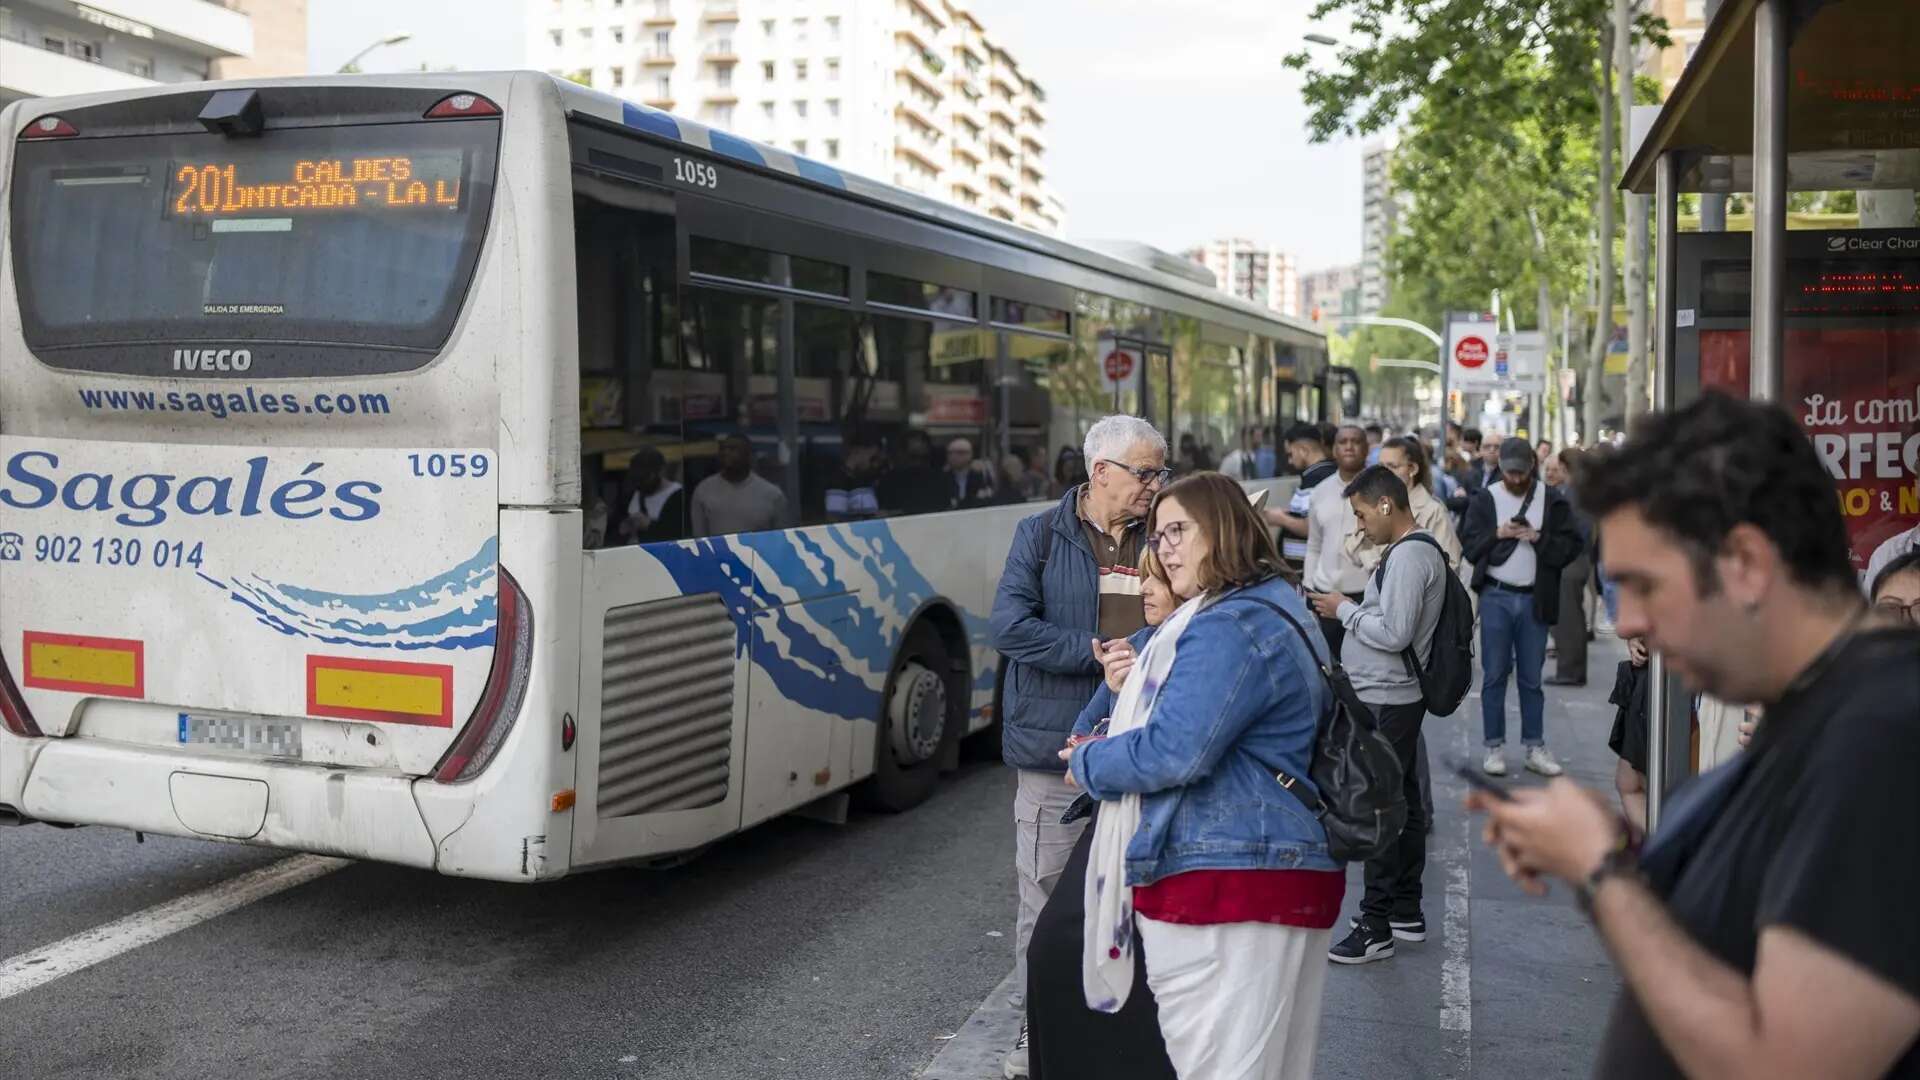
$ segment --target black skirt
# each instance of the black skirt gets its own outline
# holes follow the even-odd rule
[[[1643,776],[1647,769],[1650,716],[1650,670],[1644,666],[1635,667],[1630,661],[1624,660],[1618,663],[1615,685],[1609,699],[1616,707],[1616,716],[1609,740],[1610,749]]]
[[[1085,1004],[1081,972],[1085,880],[1095,828],[1090,820],[1035,924],[1029,945],[1027,1003],[1030,1040],[1030,1080],[1179,1080],[1167,1055],[1154,999],[1146,979],[1144,947],[1136,933],[1133,987],[1121,1011],[1111,1014],[1097,1012]]]

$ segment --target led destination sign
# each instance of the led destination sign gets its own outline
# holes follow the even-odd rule
[[[359,209],[456,210],[460,208],[462,155],[454,153],[308,159],[287,155],[268,155],[243,161],[203,161],[178,164],[174,169],[165,205],[173,216],[204,217],[265,212],[283,214]]]

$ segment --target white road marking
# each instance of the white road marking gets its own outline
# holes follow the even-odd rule
[[[0,1002],[4,1000],[158,940],[349,865],[350,860],[304,855],[291,857],[0,962]]]
[[[1456,1051],[1462,1070],[1458,1075],[1471,1076],[1472,1019],[1471,1014],[1472,984],[1470,953],[1470,906],[1471,886],[1470,869],[1473,817],[1462,812],[1457,829],[1440,847],[1436,855],[1447,877],[1442,932],[1446,953],[1441,972],[1442,985],[1440,1020],[1441,1030],[1455,1033]],[[1457,725],[1457,759],[1470,761],[1471,746],[1468,722]],[[1457,805],[1464,793],[1457,782],[1447,784],[1445,798]],[[1476,691],[1467,698],[1477,707],[1479,695]],[[1437,775],[1451,776],[1450,770]],[[1435,783],[1437,800],[1440,785]]]

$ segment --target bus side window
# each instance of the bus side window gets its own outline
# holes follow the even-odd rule
[[[592,548],[683,539],[688,533],[684,496],[676,499],[686,454],[683,427],[684,375],[679,357],[674,203],[670,197],[604,181],[578,178],[575,210],[583,545]]]

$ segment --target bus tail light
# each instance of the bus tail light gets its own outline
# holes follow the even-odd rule
[[[462,92],[451,95],[432,106],[424,115],[429,119],[463,118],[501,115],[501,110],[494,102],[480,95]]]
[[[0,655],[0,725],[13,734],[24,737],[39,737],[43,734],[29,710],[14,681],[3,655]]]
[[[471,780],[488,766],[512,729],[523,704],[530,677],[533,652],[533,614],[528,599],[513,577],[502,566],[498,571],[496,643],[491,669],[480,701],[454,743],[434,769],[433,779],[444,784]]]
[[[64,119],[57,116],[43,116],[30,123],[20,134],[20,139],[33,139],[75,137],[79,134],[76,128]]]

